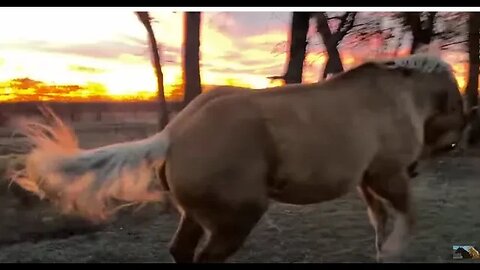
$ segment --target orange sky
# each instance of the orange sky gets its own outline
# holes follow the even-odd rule
[[[74,99],[95,95],[110,95],[118,98],[155,95],[156,82],[150,63],[149,52],[145,29],[132,12],[121,10],[103,11],[105,10],[45,9],[38,11],[30,9],[21,12],[17,10],[0,10],[0,25],[7,26],[1,28],[0,51],[0,101],[15,101],[17,95],[34,95],[34,90],[27,88],[20,90],[9,80],[23,78],[40,81],[47,85],[78,85],[82,87],[68,92],[63,91],[64,95],[70,94]],[[271,83],[267,76],[283,74],[286,54],[276,54],[274,50],[278,44],[287,40],[291,13],[285,12],[211,12],[202,14],[201,43],[201,76],[203,84],[210,85],[231,84],[259,88],[267,87]],[[167,97],[181,82],[181,71],[180,67],[183,23],[183,12],[150,12],[155,19],[153,27],[161,47],[161,55]],[[317,81],[325,59],[320,49],[307,56],[307,62],[312,64],[306,67],[304,77],[306,82]],[[364,49],[361,53],[355,52],[355,56],[348,50],[343,51],[344,64],[347,68],[360,62],[364,58],[369,55],[369,51]],[[466,67],[456,63],[455,68],[460,85],[464,84],[463,76],[466,72]],[[56,99],[54,94],[48,99]],[[453,65],[455,60],[448,59]]]

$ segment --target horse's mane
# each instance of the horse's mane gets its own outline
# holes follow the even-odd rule
[[[396,69],[406,69],[423,73],[439,73],[446,72],[450,73],[452,70],[451,66],[445,61],[438,56],[433,55],[425,53],[415,54],[403,57],[392,58],[388,58],[375,60],[370,60],[363,63],[343,73],[344,74],[350,73],[369,67],[376,66],[381,68]]]
[[[294,93],[302,90],[307,91],[312,90],[311,85],[319,86],[326,89],[331,89],[332,84],[344,82],[345,80],[356,79],[367,74],[367,76],[376,76],[380,75],[374,71],[377,70],[408,70],[413,72],[426,73],[442,73],[447,74],[456,83],[451,66],[445,61],[438,56],[427,53],[419,53],[403,57],[387,58],[376,59],[367,61],[359,65],[344,72],[334,75],[331,79],[306,85],[292,84],[274,87],[270,88],[273,90],[281,90]]]
[[[450,64],[449,64],[438,56],[433,55],[426,53],[419,54],[415,54],[403,57],[395,58],[387,60],[379,61],[375,61],[381,65],[385,65],[391,68],[395,68],[396,67],[400,68],[404,68],[424,73],[441,73],[446,72],[450,73],[452,70]]]
[[[449,64],[438,56],[426,53],[420,53],[402,57],[376,59],[367,61],[349,70],[334,76],[332,79],[325,81],[326,84],[329,81],[341,81],[352,76],[356,76],[361,72],[370,69],[370,71],[379,70],[407,70],[415,72],[432,74],[433,73],[444,73],[449,75],[453,80],[454,78],[452,68]],[[374,73],[367,73],[373,76],[375,76]]]

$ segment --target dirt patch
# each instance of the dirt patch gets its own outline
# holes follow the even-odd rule
[[[121,214],[117,220],[98,226],[70,217],[61,216],[46,203],[38,201],[31,205],[23,205],[11,191],[0,192],[0,262],[172,262],[168,252],[168,244],[176,228],[178,217],[175,213],[163,213],[161,206],[151,205],[135,213],[127,212]],[[373,230],[368,221],[365,205],[354,192],[342,198],[321,204],[302,207],[275,203],[253,231],[245,244],[230,261],[234,262],[374,262],[375,255]],[[452,260],[452,245],[480,245],[480,155],[472,154],[447,157],[421,165],[419,169],[420,175],[412,181],[417,221],[416,232],[403,259],[404,262],[460,262]]]

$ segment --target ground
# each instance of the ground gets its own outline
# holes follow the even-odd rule
[[[118,219],[108,224],[94,226],[77,219],[60,216],[45,203],[34,201],[33,205],[23,205],[11,188],[0,192],[0,262],[172,262],[168,252],[168,243],[176,228],[178,217],[175,213],[163,211],[160,206],[152,205],[139,210],[122,213]],[[296,206],[272,203],[271,208],[251,234],[243,247],[231,258],[231,262],[375,262],[374,233],[368,221],[365,206],[356,193],[352,193],[346,196],[323,204],[304,206]],[[449,155],[421,165],[419,169],[420,175],[412,180],[413,194],[417,223],[415,234],[403,259],[404,262],[462,262],[452,259],[452,245],[480,245],[480,155],[467,153],[459,156]],[[149,132],[143,130],[122,136],[108,136],[103,132],[101,142],[98,136],[81,134],[80,138],[84,145],[93,146],[110,142],[140,137]],[[128,134],[117,130],[118,134]]]

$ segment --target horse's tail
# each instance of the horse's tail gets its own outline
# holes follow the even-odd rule
[[[50,200],[67,213],[78,214],[91,220],[104,220],[120,208],[118,202],[123,202],[127,204],[141,203],[165,200],[163,191],[152,186],[159,183],[155,179],[154,169],[163,165],[169,145],[168,132],[165,130],[143,140],[114,144],[94,149],[86,150],[80,149],[74,132],[49,110],[44,110],[45,116],[50,117],[53,124],[47,125],[29,120],[24,120],[19,123],[20,132],[24,134],[35,147],[26,157],[25,169],[16,173],[12,178],[17,184],[41,197]]]

